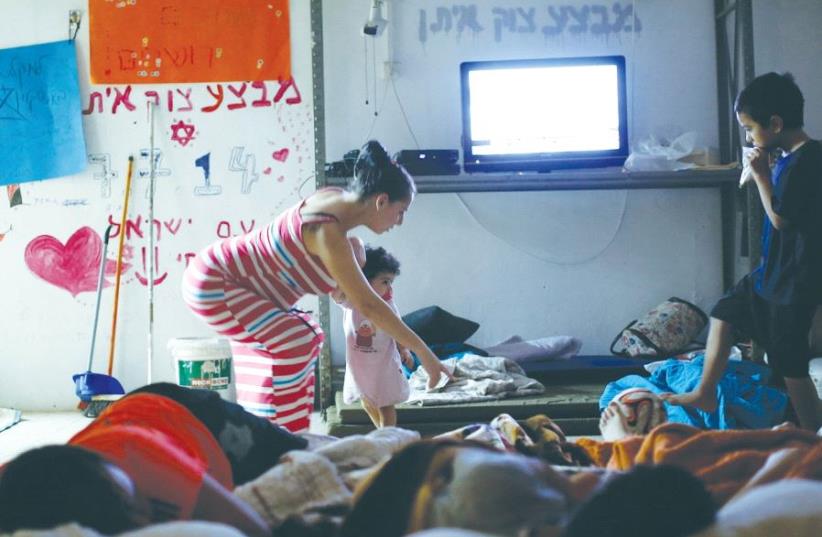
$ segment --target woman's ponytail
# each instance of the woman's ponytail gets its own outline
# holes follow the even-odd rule
[[[413,179],[402,166],[391,160],[382,144],[375,140],[370,140],[362,148],[354,166],[354,174],[348,186],[348,190],[357,194],[359,199],[362,200],[374,195],[386,193],[392,202],[410,198],[416,191]]]

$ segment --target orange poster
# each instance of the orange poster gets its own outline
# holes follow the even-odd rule
[[[123,84],[284,80],[290,77],[290,40],[288,0],[89,0],[91,79],[95,84]]]

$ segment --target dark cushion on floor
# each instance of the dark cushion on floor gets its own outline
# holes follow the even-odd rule
[[[403,320],[426,344],[431,345],[453,343],[463,343],[477,331],[479,324],[473,321],[459,317],[448,312],[438,306],[429,306],[404,315]]]

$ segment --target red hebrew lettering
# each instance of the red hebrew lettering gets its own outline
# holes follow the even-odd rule
[[[267,97],[267,87],[264,82],[260,81],[256,81],[252,83],[252,88],[261,90],[262,94],[260,98],[252,101],[252,107],[264,107],[271,106],[272,102]]]
[[[101,93],[96,91],[90,93],[89,98],[89,107],[83,110],[83,114],[86,115],[93,113],[96,100],[97,108],[97,112],[102,114],[103,108],[103,97]]]
[[[159,252],[158,247],[155,246],[154,251],[154,260],[155,264],[154,269],[154,273],[152,277],[156,275],[159,263]],[[148,286],[148,278],[140,273],[135,271],[135,276],[143,286]],[[159,285],[164,281],[169,273],[165,272],[158,277],[153,278],[153,285]],[[143,267],[144,271],[147,271],[147,259],[146,248],[142,246],[141,250]]]
[[[180,228],[182,223],[182,219],[178,218],[179,219],[172,219],[168,221],[164,221],[163,224],[166,228],[172,235],[176,235],[176,234]]]
[[[131,240],[132,236],[132,230],[138,237],[142,238],[144,237],[142,229],[142,216],[138,216],[136,220],[128,219],[126,221],[126,238]]]
[[[246,228],[246,223],[242,220],[240,220],[240,225],[244,233],[247,233],[253,230],[255,225],[255,220],[251,220],[250,227]]]
[[[189,111],[193,110],[192,105],[190,98],[191,92],[191,88],[187,88],[184,94],[179,88],[175,91],[185,98],[187,102],[187,106],[181,107],[176,110],[181,111]]]
[[[187,266],[188,268],[189,263],[192,258],[196,257],[197,254],[193,252],[187,252],[183,254],[178,254],[177,259],[178,262],[184,262],[186,268]]]
[[[158,241],[161,239],[161,235],[162,225],[161,221],[157,219],[154,219],[151,226],[155,231],[155,236]]]
[[[149,91],[145,91],[145,96],[147,100],[153,100],[155,105],[159,106],[160,102],[160,100],[158,92],[153,90],[147,90]]]
[[[286,81],[277,80],[280,86],[274,98],[274,103],[278,103],[283,97],[285,93],[289,88],[293,88],[296,96],[286,98],[286,103],[290,105],[297,104],[302,102],[300,93],[294,80],[293,77],[289,77]]]
[[[226,238],[231,237],[231,226],[229,222],[225,221],[221,221],[217,227],[217,236],[221,238]]]
[[[233,103],[228,105],[228,109],[231,110],[242,108],[244,108],[247,106],[245,100],[243,96],[247,88],[247,84],[243,82],[239,89],[235,89],[230,83],[227,88],[237,97],[240,99],[241,103]]]
[[[114,221],[113,216],[109,213],[108,219],[108,223],[111,227],[112,225],[112,230],[110,234],[110,238],[113,238],[118,236],[120,232],[120,225],[118,222]]]
[[[210,84],[206,88],[207,90],[215,100],[215,104],[207,106],[201,108],[201,111],[206,112],[212,112],[219,108],[222,102],[224,97],[224,93],[222,85],[218,83],[217,87],[217,91],[216,95]]]
[[[114,88],[115,94],[115,98],[114,102],[112,106],[112,113],[116,114],[118,108],[121,104],[127,108],[130,111],[136,110],[136,106],[130,102],[129,98],[132,90],[132,86],[128,85],[122,93],[119,88]]]
[[[131,71],[137,69],[137,63],[139,56],[139,52],[134,50],[128,49],[123,49],[118,52],[118,59],[121,72],[122,71]]]

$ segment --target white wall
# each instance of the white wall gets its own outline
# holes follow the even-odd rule
[[[674,293],[708,308],[721,293],[719,197],[712,189],[449,194],[420,194],[403,227],[379,238],[362,234],[394,252],[404,265],[395,295],[404,312],[434,303],[482,323],[472,343],[491,344],[516,332],[527,338],[566,333],[583,338],[586,353],[603,353],[614,334],[630,320]],[[635,7],[642,29],[602,36],[589,29],[574,35],[567,26],[555,37],[545,38],[539,28],[550,23],[548,8],[613,6],[614,2],[555,2],[388,0],[390,29],[375,45],[378,72],[387,57],[399,62],[393,88],[385,78],[376,77],[379,117],[373,115],[373,97],[366,107],[365,60],[360,32],[370,0],[324,0],[326,131],[329,161],[373,136],[393,150],[416,147],[398,105],[402,103],[421,148],[458,148],[459,131],[458,63],[464,60],[623,53],[628,58],[631,131],[633,139],[670,125],[700,133],[703,145],[716,145],[715,66],[711,0],[650,0],[616,3]],[[174,379],[165,345],[170,337],[211,335],[181,304],[178,288],[186,254],[217,238],[219,223],[258,225],[313,188],[313,133],[309,1],[291,0],[293,73],[303,102],[260,109],[205,113],[157,110],[157,146],[164,152],[157,195],[156,218],[166,223],[158,239],[160,272],[169,274],[156,288],[154,379]],[[119,220],[127,156],[149,145],[143,91],[191,88],[197,107],[210,104],[205,84],[134,87],[135,112],[106,111],[83,116],[89,155],[109,155],[113,175],[110,195],[102,195],[99,164],[76,176],[22,185],[23,205],[12,207],[0,196],[0,261],[4,271],[0,291],[5,309],[0,375],[0,405],[31,409],[72,408],[76,402],[70,376],[86,368],[95,293],[71,294],[36,277],[25,265],[22,252],[32,239],[45,233],[65,242],[79,227],[89,225],[101,232],[109,218]],[[756,72],[792,70],[806,95],[808,130],[817,136],[822,128],[822,82],[817,67],[822,4],[814,0],[755,1]],[[124,277],[114,373],[130,390],[146,381],[147,291],[135,278],[145,240],[132,235],[127,241],[136,265]],[[0,48],[65,39],[69,9],[87,9],[85,0],[0,0]],[[473,8],[484,30],[458,32],[457,21],[448,33],[429,30],[438,8]],[[537,31],[495,34],[493,8],[533,8]],[[229,170],[229,154],[236,145],[255,155],[258,180],[247,195],[240,191],[242,172]],[[105,370],[113,288],[104,291],[94,370]],[[104,94],[109,87],[88,85],[88,18],[77,37],[84,104],[94,90]],[[223,186],[221,196],[194,196],[193,187],[202,184],[202,172],[192,161],[211,151],[212,183]],[[185,149],[169,141],[169,124],[173,118],[197,123],[197,139]],[[130,218],[146,217],[146,178],[136,178]],[[261,171],[275,165],[271,151],[291,147],[291,157],[269,176]],[[332,336],[336,362],[342,359],[336,311]],[[429,29],[421,39],[420,13],[425,11]]]
[[[82,9],[85,15],[77,41],[83,107],[88,105],[91,91],[105,96],[103,111],[82,116],[89,155],[108,155],[113,173],[110,195],[103,193],[97,174],[104,172],[101,165],[90,165],[87,170],[74,176],[21,185],[23,204],[10,208],[3,188],[0,197],[0,233],[8,231],[0,243],[0,264],[3,268],[0,290],[5,312],[0,365],[0,405],[28,409],[73,408],[76,404],[71,375],[86,370],[94,309],[95,292],[83,292],[74,297],[68,291],[38,278],[25,266],[23,252],[33,238],[46,233],[64,244],[79,227],[90,226],[102,234],[109,218],[119,223],[128,157],[149,146],[145,91],[156,90],[163,100],[156,113],[155,145],[162,151],[155,205],[155,218],[163,223],[156,237],[158,251],[157,276],[168,275],[155,286],[155,332],[154,381],[175,379],[166,345],[170,338],[185,336],[212,336],[212,332],[193,316],[181,302],[179,287],[186,256],[226,233],[263,225],[281,210],[314,189],[314,152],[309,3],[303,0],[291,0],[292,71],[302,102],[285,104],[297,94],[290,88],[278,104],[262,108],[251,107],[250,100],[260,98],[248,87],[246,109],[228,110],[230,95],[224,82],[225,102],[210,114],[200,109],[214,103],[205,84],[133,85],[130,99],[137,109],[129,111],[121,107],[113,114],[111,96],[127,86],[89,86],[88,6],[85,0],[0,0],[0,16],[3,20],[0,48],[67,39],[69,9]],[[148,246],[147,206],[147,178],[135,176],[129,216],[132,221],[142,218],[144,238],[128,235],[125,244],[131,267],[125,272],[122,283],[114,374],[129,390],[146,383],[147,366],[148,291],[135,277],[136,271],[145,274],[141,249]],[[113,287],[105,288],[93,370],[105,373],[111,324]],[[230,160],[233,147],[244,147],[241,161],[254,154],[256,181],[242,193],[243,172],[231,169]],[[211,152],[211,183],[222,188],[220,195],[195,196],[194,188],[204,184],[202,170],[194,165],[194,159]],[[196,125],[195,139],[184,147],[171,141],[170,124],[179,120]],[[273,159],[272,152],[288,147],[290,156],[283,162]],[[185,111],[186,103],[177,90],[184,94],[189,88],[193,111]],[[269,100],[279,88],[278,82],[267,82]],[[166,103],[169,90],[177,97],[170,113]],[[137,171],[148,171],[148,160],[136,160]],[[108,259],[115,258],[117,237],[109,248]]]
[[[781,72],[791,71],[805,98],[805,124],[807,132],[814,138],[822,138],[822,72],[819,68],[819,56],[822,45],[819,38],[819,26],[822,19],[822,2],[815,0],[755,0],[753,13],[755,70],[757,75],[772,71]]]
[[[720,206],[717,189],[445,194],[420,194],[401,229],[381,237],[363,236],[392,250],[401,262],[403,273],[397,281],[396,300],[404,313],[433,303],[479,322],[482,327],[470,342],[478,345],[491,344],[517,333],[527,338],[566,334],[583,338],[585,354],[607,354],[610,341],[628,322],[673,294],[709,309],[722,292]],[[369,0],[323,1],[324,19],[326,131],[328,160],[336,160],[368,138],[380,139],[390,150],[421,148],[460,148],[459,62],[472,60],[622,54],[627,58],[630,131],[632,141],[659,132],[696,130],[702,146],[717,146],[716,61],[712,0],[532,1],[480,0],[465,3],[440,0],[387,0],[389,27],[382,37],[364,44],[359,32],[368,13]],[[813,29],[822,21],[819,1],[756,2],[757,57],[777,65],[791,52],[799,81],[822,91],[816,61],[820,48]],[[572,20],[554,37],[546,37],[540,28],[553,24],[550,13],[590,13],[605,6],[613,20],[614,6],[633,9],[642,25],[606,35],[596,33],[591,23],[571,31]],[[343,356],[338,312],[334,310],[332,347],[337,364]],[[494,25],[500,14],[516,8],[516,33]],[[451,31],[432,31],[438,12],[453,14]],[[458,14],[471,10],[478,25],[457,28]],[[382,62],[396,62],[394,79],[384,77]],[[374,80],[379,115],[374,115]],[[524,12],[536,23],[530,29]]]

